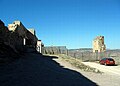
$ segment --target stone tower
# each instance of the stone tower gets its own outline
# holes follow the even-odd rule
[[[93,41],[93,52],[102,52],[106,51],[106,47],[104,43],[104,36],[97,36]]]

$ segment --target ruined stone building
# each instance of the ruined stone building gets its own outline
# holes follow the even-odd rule
[[[9,23],[7,28],[4,23],[0,20],[0,53],[1,53],[4,51],[2,50],[7,51],[7,48],[5,49],[4,50],[5,46],[9,46],[13,51],[17,53],[17,52],[21,52],[23,51],[24,53],[24,49],[30,47],[31,49],[31,47],[35,49],[36,49],[37,43],[39,41],[37,37],[36,36],[35,31],[36,30],[32,29],[27,30],[23,24],[19,21],[15,21],[11,24],[10,25]],[[42,44],[38,46],[40,46],[44,45],[41,43]],[[41,49],[43,49],[42,47]],[[41,51],[40,53],[42,53]]]
[[[19,43],[23,45],[34,47],[36,46],[38,38],[36,36],[35,31],[33,28],[31,32],[31,30],[27,30],[24,26],[20,21],[15,21],[11,24],[8,24],[8,27],[9,31],[13,32],[14,34],[15,32],[18,33],[19,37],[22,38],[20,42]],[[34,30],[34,34],[33,32]]]
[[[106,49],[106,47],[104,43],[104,36],[97,36],[93,41],[93,52],[104,52]]]

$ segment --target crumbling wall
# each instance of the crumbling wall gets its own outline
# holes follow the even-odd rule
[[[28,45],[24,45],[23,41],[24,43],[24,37],[27,41],[26,40],[27,43],[25,44],[30,43],[30,45],[34,47],[35,48],[37,40],[37,37],[30,32],[26,29],[25,28],[20,21],[17,21],[12,24],[9,25],[9,29],[5,26],[3,22],[0,20],[0,43],[1,45],[0,46],[4,45],[9,46],[12,50],[12,51],[16,53],[23,52],[25,48],[25,46],[26,46]],[[15,27],[14,29],[14,25],[15,23]],[[2,50],[0,51],[3,52]],[[9,30],[10,28],[10,32]],[[3,49],[1,47],[0,48]],[[12,30],[13,29],[15,30]]]
[[[0,23],[0,43],[7,46],[11,47],[13,49],[13,53],[14,52],[18,53],[17,46],[19,46],[20,45],[21,47],[22,43],[22,39],[18,34],[17,32],[13,32],[9,31],[7,27],[3,24],[2,23],[4,22],[0,21],[1,25]],[[1,44],[1,46],[2,46],[2,45]]]
[[[11,32],[15,32],[18,33],[19,37],[23,38],[22,41],[23,39],[23,44],[30,47],[34,47],[34,49],[36,45],[38,38],[37,40],[36,34],[34,34],[30,31],[26,29],[24,25],[19,21],[15,21],[11,24],[8,24],[8,28]],[[35,30],[34,31],[35,33]]]

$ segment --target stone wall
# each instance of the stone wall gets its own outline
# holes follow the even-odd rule
[[[38,37],[37,39],[36,34],[34,34],[30,31],[26,29],[24,25],[19,21],[14,21],[13,24],[9,24],[8,27],[8,29],[12,32],[17,32],[20,38],[21,36],[23,39],[22,38],[23,42],[23,43],[21,44],[33,47],[35,47],[37,43]],[[34,31],[35,33],[35,30]]]
[[[93,55],[92,48],[81,48],[79,49],[69,49],[68,52],[68,56],[72,56],[71,57],[79,59],[83,61],[87,61],[91,60],[91,61],[96,59],[92,57],[94,56]]]
[[[48,47],[44,47],[44,54],[67,54],[67,50],[66,46],[46,46]]]
[[[81,48],[83,49],[72,49],[68,50],[68,56],[70,56],[74,58],[80,59],[82,61],[97,61],[101,59],[102,58],[106,57],[110,57],[114,59],[116,63],[116,64],[120,64],[120,50],[119,49],[113,50],[106,50],[105,52],[101,52],[97,53],[93,52],[92,48],[87,48],[89,49],[85,48],[86,49]]]
[[[4,47],[2,48],[1,46],[8,46],[4,48],[7,48],[9,46],[10,48],[9,49],[13,49],[11,51],[16,53],[23,52],[24,52],[25,46],[28,46],[26,47],[30,46],[35,48],[37,41],[38,40],[37,37],[30,32],[24,27],[22,23],[17,21],[18,22],[13,22],[15,23],[11,24],[7,27],[9,27],[8,29],[0,19],[0,50],[1,48],[0,53],[1,55],[1,53],[4,54],[4,52],[7,52],[3,50],[7,50],[7,49],[3,49]],[[24,45],[24,39],[26,39],[26,45]]]
[[[9,31],[7,27],[6,27],[2,21],[0,21],[0,60],[1,62],[1,57],[2,57],[6,56],[4,57],[8,56],[11,57],[9,56],[13,56],[17,54],[18,52],[17,47],[16,49],[16,44],[18,44],[18,46],[21,40],[21,38],[19,38],[18,34],[15,32],[13,33]]]

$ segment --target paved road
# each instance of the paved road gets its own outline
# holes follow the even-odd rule
[[[57,58],[58,57],[50,56],[43,56],[39,54],[35,53],[25,53],[21,58],[16,60],[13,62],[8,64],[0,65],[0,86],[97,86],[97,84],[85,77],[80,73],[66,68],[64,68],[58,63],[54,61],[53,62],[53,58]]]
[[[102,72],[109,73],[116,75],[120,77],[120,65],[116,66],[110,66],[100,65],[99,63],[91,62],[82,62],[83,64],[88,65],[94,68],[96,68],[102,71]]]

